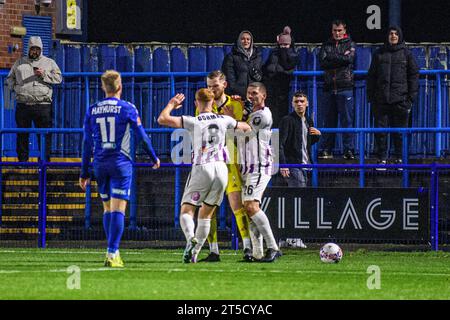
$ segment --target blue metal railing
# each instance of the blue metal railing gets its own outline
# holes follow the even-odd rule
[[[403,187],[409,187],[408,176],[409,170],[420,169],[426,169],[430,171],[431,179],[430,185],[431,207],[430,205],[431,219],[431,242],[433,250],[438,250],[439,246],[439,205],[438,201],[439,189],[438,181],[439,170],[446,169],[450,169],[450,165],[443,165],[434,163],[429,165],[411,165],[407,164],[406,149],[404,147],[403,154],[406,160],[402,165],[381,165],[364,164],[364,156],[360,156],[360,164],[323,164],[301,165],[297,164],[283,165],[283,167],[311,168],[317,174],[317,169],[358,169],[360,174],[360,187],[364,187],[365,183],[364,177],[366,169],[371,169],[383,167],[385,169],[403,169]],[[39,234],[38,243],[40,248],[45,248],[46,244],[46,219],[47,215],[46,196],[47,191],[46,174],[48,166],[57,167],[78,167],[82,164],[78,162],[66,163],[39,161],[38,163],[0,162],[0,170],[2,166],[12,166],[19,165],[39,168],[39,203],[38,207],[39,227]],[[418,132],[450,132],[450,128],[443,128],[439,129],[433,128],[397,128],[381,129],[377,128],[355,129],[337,129],[323,128],[323,132],[357,132],[361,135],[361,139],[364,140],[364,134],[376,132],[397,132],[402,133],[404,141],[408,135]],[[83,129],[0,129],[0,138],[6,133],[28,132],[40,134],[41,142],[41,146],[45,146],[45,135],[53,133],[81,133]],[[180,192],[181,187],[180,168],[191,166],[186,164],[178,165],[167,163],[160,166],[175,168],[175,193]],[[89,228],[91,215],[90,204],[91,192],[89,187],[86,191],[85,224],[85,228]],[[130,201],[130,227],[136,227],[136,219],[137,205],[136,201]],[[174,199],[174,211],[175,227],[178,227],[178,220],[180,204],[180,198],[179,196]],[[148,129],[147,133],[171,133],[174,129]],[[151,164],[141,163],[134,163],[133,168],[138,167],[151,167]],[[237,241],[237,233],[234,229],[232,243],[235,248]],[[364,143],[360,143],[360,155],[364,155]],[[41,159],[45,159],[45,147],[41,147]],[[317,180],[313,181],[313,187],[317,187]],[[0,202],[0,226],[2,215]],[[220,216],[224,219],[223,211]]]
[[[432,132],[436,134],[435,155],[440,156],[442,151],[441,138],[442,132],[450,132],[450,128],[442,128],[442,100],[441,79],[442,75],[450,74],[450,70],[421,70],[420,75],[434,75],[436,78],[436,128],[406,128],[398,129],[392,128],[388,129],[366,128],[341,129],[337,128],[324,128],[320,129],[323,133],[332,132],[339,133],[348,132],[352,132],[359,135],[360,173],[360,185],[362,188],[365,184],[364,177],[364,169],[370,168],[370,165],[364,165],[364,161],[365,147],[365,134],[379,132],[398,132],[402,134],[403,138],[403,160],[405,165],[407,165],[408,157],[408,139],[410,134],[417,132]],[[5,104],[3,90],[0,90],[0,104],[2,102],[0,116],[0,149],[3,155],[3,143],[4,134],[24,132],[41,134],[41,159],[45,159],[45,134],[50,133],[66,134],[71,133],[81,133],[83,129],[22,129],[4,128],[4,109]],[[175,95],[175,79],[179,77],[205,77],[208,72],[147,72],[137,73],[123,72],[121,77],[152,78],[168,78],[170,81],[170,93]],[[64,78],[78,78],[83,79],[85,90],[84,94],[85,104],[85,110],[89,108],[91,98],[90,93],[90,78],[96,78],[100,77],[102,73],[98,72],[69,72],[63,74]],[[313,77],[313,113],[316,123],[317,117],[317,78],[323,75],[323,71],[296,71],[293,76],[300,77]],[[180,167],[176,165],[175,178],[175,218],[177,218],[180,199]],[[45,177],[47,163],[42,161],[38,163],[40,170],[40,179]],[[147,133],[171,133],[172,129],[148,129]],[[313,185],[318,185],[318,180],[317,169],[321,165],[315,165],[312,179]],[[408,167],[405,167],[403,174],[403,186],[408,186]],[[0,88],[4,89],[4,79],[8,73],[0,71]],[[86,228],[90,223],[89,215],[90,213],[90,206],[86,205]],[[360,69],[354,72],[356,76],[364,76],[368,72]],[[130,203],[130,211],[135,213],[135,208],[133,208],[134,201]],[[19,163],[3,162],[0,165],[12,165]],[[317,148],[315,145],[314,150],[314,158],[316,158]],[[40,210],[46,210],[46,206],[40,207]],[[0,207],[0,226],[1,224],[1,205]],[[45,227],[43,244],[45,245]],[[175,219],[177,227],[179,219]],[[56,162],[51,165],[61,165]],[[433,171],[436,177],[438,171]],[[90,201],[90,196],[88,196],[86,201]],[[441,168],[437,165],[433,169]],[[45,192],[45,187],[40,191]],[[39,203],[44,203],[45,199]]]
[[[83,110],[87,110],[90,104],[94,102],[98,97],[100,88],[98,85],[98,79],[102,73],[100,72],[63,72],[65,82],[56,88],[62,88],[58,94],[58,99],[55,99],[56,106],[54,120],[56,125],[75,128],[81,127]],[[122,72],[122,78],[131,78],[132,82],[128,84],[130,96],[126,98],[133,98],[135,91],[141,84],[133,80],[149,78],[152,81],[147,85],[152,87],[150,92],[151,96],[139,106],[152,107],[152,110],[148,111],[150,117],[147,116],[147,123],[146,127],[152,128],[155,117],[155,111],[164,104],[159,102],[155,110],[154,100],[162,94],[153,90],[154,86],[153,79],[168,79],[167,88],[172,96],[175,92],[180,78],[204,78],[208,72]],[[428,126],[437,128],[441,128],[443,124],[448,122],[443,119],[445,111],[443,107],[444,95],[442,89],[442,76],[450,74],[450,70],[420,70],[420,76],[433,76],[436,80],[436,89],[432,98],[435,102],[435,114],[430,117],[435,117],[433,124],[426,123],[422,126]],[[317,79],[323,75],[323,71],[296,71],[292,74],[298,79],[303,78],[312,79],[312,107],[310,111],[316,124],[319,116],[323,117],[323,112],[318,112],[319,108],[318,99],[319,85]],[[7,117],[5,119],[5,108],[6,104],[4,92],[0,89],[0,101],[1,105],[0,122],[0,128],[5,128],[5,124],[11,127],[14,125],[13,113],[9,110],[13,109],[14,100],[9,100]],[[434,153],[438,157],[443,151],[442,142],[442,134],[436,131]],[[4,71],[0,71],[0,88],[4,88],[4,79],[8,73]],[[368,74],[366,70],[356,70],[354,73],[356,77],[364,77]],[[84,103],[84,107],[80,108],[67,108],[74,103],[79,105]],[[356,120],[357,127],[365,127],[370,125],[361,124],[359,117]],[[74,87],[79,96],[75,97],[68,90],[73,89]],[[355,114],[359,114],[359,108],[355,108]],[[94,97],[91,89],[96,89]],[[73,100],[65,101],[65,96]],[[2,143],[2,152],[6,146]],[[366,104],[365,98],[361,98],[364,99],[361,103]],[[13,152],[10,147],[8,152]],[[75,86],[72,80],[76,80]],[[65,143],[58,145],[62,145],[64,149]],[[187,87],[182,90],[189,90]],[[9,144],[14,143],[8,140]],[[142,101],[142,92],[140,98]]]

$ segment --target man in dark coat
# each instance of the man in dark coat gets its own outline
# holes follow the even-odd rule
[[[367,95],[373,111],[375,122],[375,127],[381,128],[394,127],[407,127],[409,122],[409,116],[413,102],[417,96],[419,87],[418,80],[419,70],[416,62],[412,54],[405,44],[403,37],[402,30],[398,27],[393,26],[389,28],[387,38],[385,45],[374,53],[368,74],[367,83]],[[378,163],[385,164],[388,157],[387,148],[387,133],[377,133],[375,139],[378,159]],[[401,163],[402,147],[402,138],[401,134],[393,134],[393,139],[395,151],[395,163]]]
[[[261,51],[258,47],[254,46],[253,40],[253,36],[250,31],[242,31],[237,40],[230,53],[225,57],[221,68],[226,77],[228,84],[226,94],[231,95],[240,95],[244,101],[246,99],[247,87],[251,82],[262,82],[262,56]]]
[[[293,72],[299,61],[299,55],[292,44],[291,31],[290,27],[286,26],[281,34],[277,36],[277,40],[278,46],[272,50],[266,63],[263,68],[264,77],[263,81],[267,89],[267,103],[271,110],[273,118],[273,123],[272,128],[278,128],[281,118],[289,113],[289,99],[290,83],[293,78]]]
[[[347,33],[346,28],[346,23],[341,20],[336,20],[332,22],[332,37],[322,45],[319,55],[320,66],[324,71],[324,88],[322,102],[328,109],[325,118],[324,128],[336,128],[338,123],[338,117],[342,128],[354,128],[354,106],[353,89],[354,85],[353,70],[356,46]],[[335,133],[325,134],[323,138],[322,151],[319,158],[331,158],[333,149],[335,144]],[[354,159],[354,134],[347,133],[343,135],[344,159]]]
[[[321,133],[318,129],[314,128],[313,120],[305,113],[308,106],[308,99],[305,93],[299,91],[294,94],[292,100],[293,112],[283,117],[280,123],[280,150],[279,154],[280,162],[280,173],[289,187],[307,187],[307,171],[302,168],[283,168],[283,164],[312,164],[313,160],[311,152],[311,146],[319,141]]]

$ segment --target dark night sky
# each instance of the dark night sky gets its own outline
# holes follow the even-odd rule
[[[281,33],[284,24],[291,26],[295,42],[323,42],[330,34],[330,21],[338,17],[347,21],[349,32],[356,42],[382,42],[384,31],[366,29],[366,19],[370,16],[365,12],[368,6],[374,4],[379,5],[381,9],[382,28],[386,28],[388,23],[388,0],[332,0],[326,1],[314,0],[279,0],[275,1],[261,0],[189,0],[145,0],[96,0],[88,2],[88,41],[93,42],[191,42],[214,43],[220,42],[231,43],[235,41],[240,31],[247,29],[253,32],[256,42],[273,43],[277,34]],[[402,20],[406,41],[411,42],[450,42],[450,33],[447,29],[450,24],[450,5],[448,0],[433,0],[423,1],[403,0]]]

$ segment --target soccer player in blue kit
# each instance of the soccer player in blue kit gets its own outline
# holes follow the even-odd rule
[[[145,132],[136,108],[134,105],[121,99],[122,89],[121,75],[116,71],[108,70],[101,76],[102,88],[107,97],[91,106],[86,114],[84,122],[84,133],[82,155],[82,164],[79,182],[81,188],[85,190],[90,181],[90,175],[88,169],[89,164],[94,148],[93,170],[97,180],[98,190],[102,200],[104,209],[103,223],[108,245],[105,266],[121,269],[124,265],[119,253],[119,245],[123,233],[126,207],[129,199],[132,174],[132,163],[130,151],[131,129],[144,143],[145,150],[150,156],[154,169],[159,168],[160,162],[153,149],[149,138]]]

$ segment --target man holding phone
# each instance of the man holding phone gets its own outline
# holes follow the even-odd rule
[[[17,60],[8,74],[7,81],[8,87],[15,92],[17,101],[15,117],[18,128],[31,128],[33,122],[36,128],[48,128],[52,127],[52,85],[58,84],[62,82],[62,77],[61,72],[55,61],[42,55],[43,44],[40,37],[33,36],[29,38],[28,55]],[[29,154],[28,146],[29,142],[29,133],[19,133],[17,136],[16,148],[18,160],[21,162],[28,162]],[[48,162],[51,150],[51,136],[46,137],[45,158]],[[40,139],[38,141],[40,145]]]

